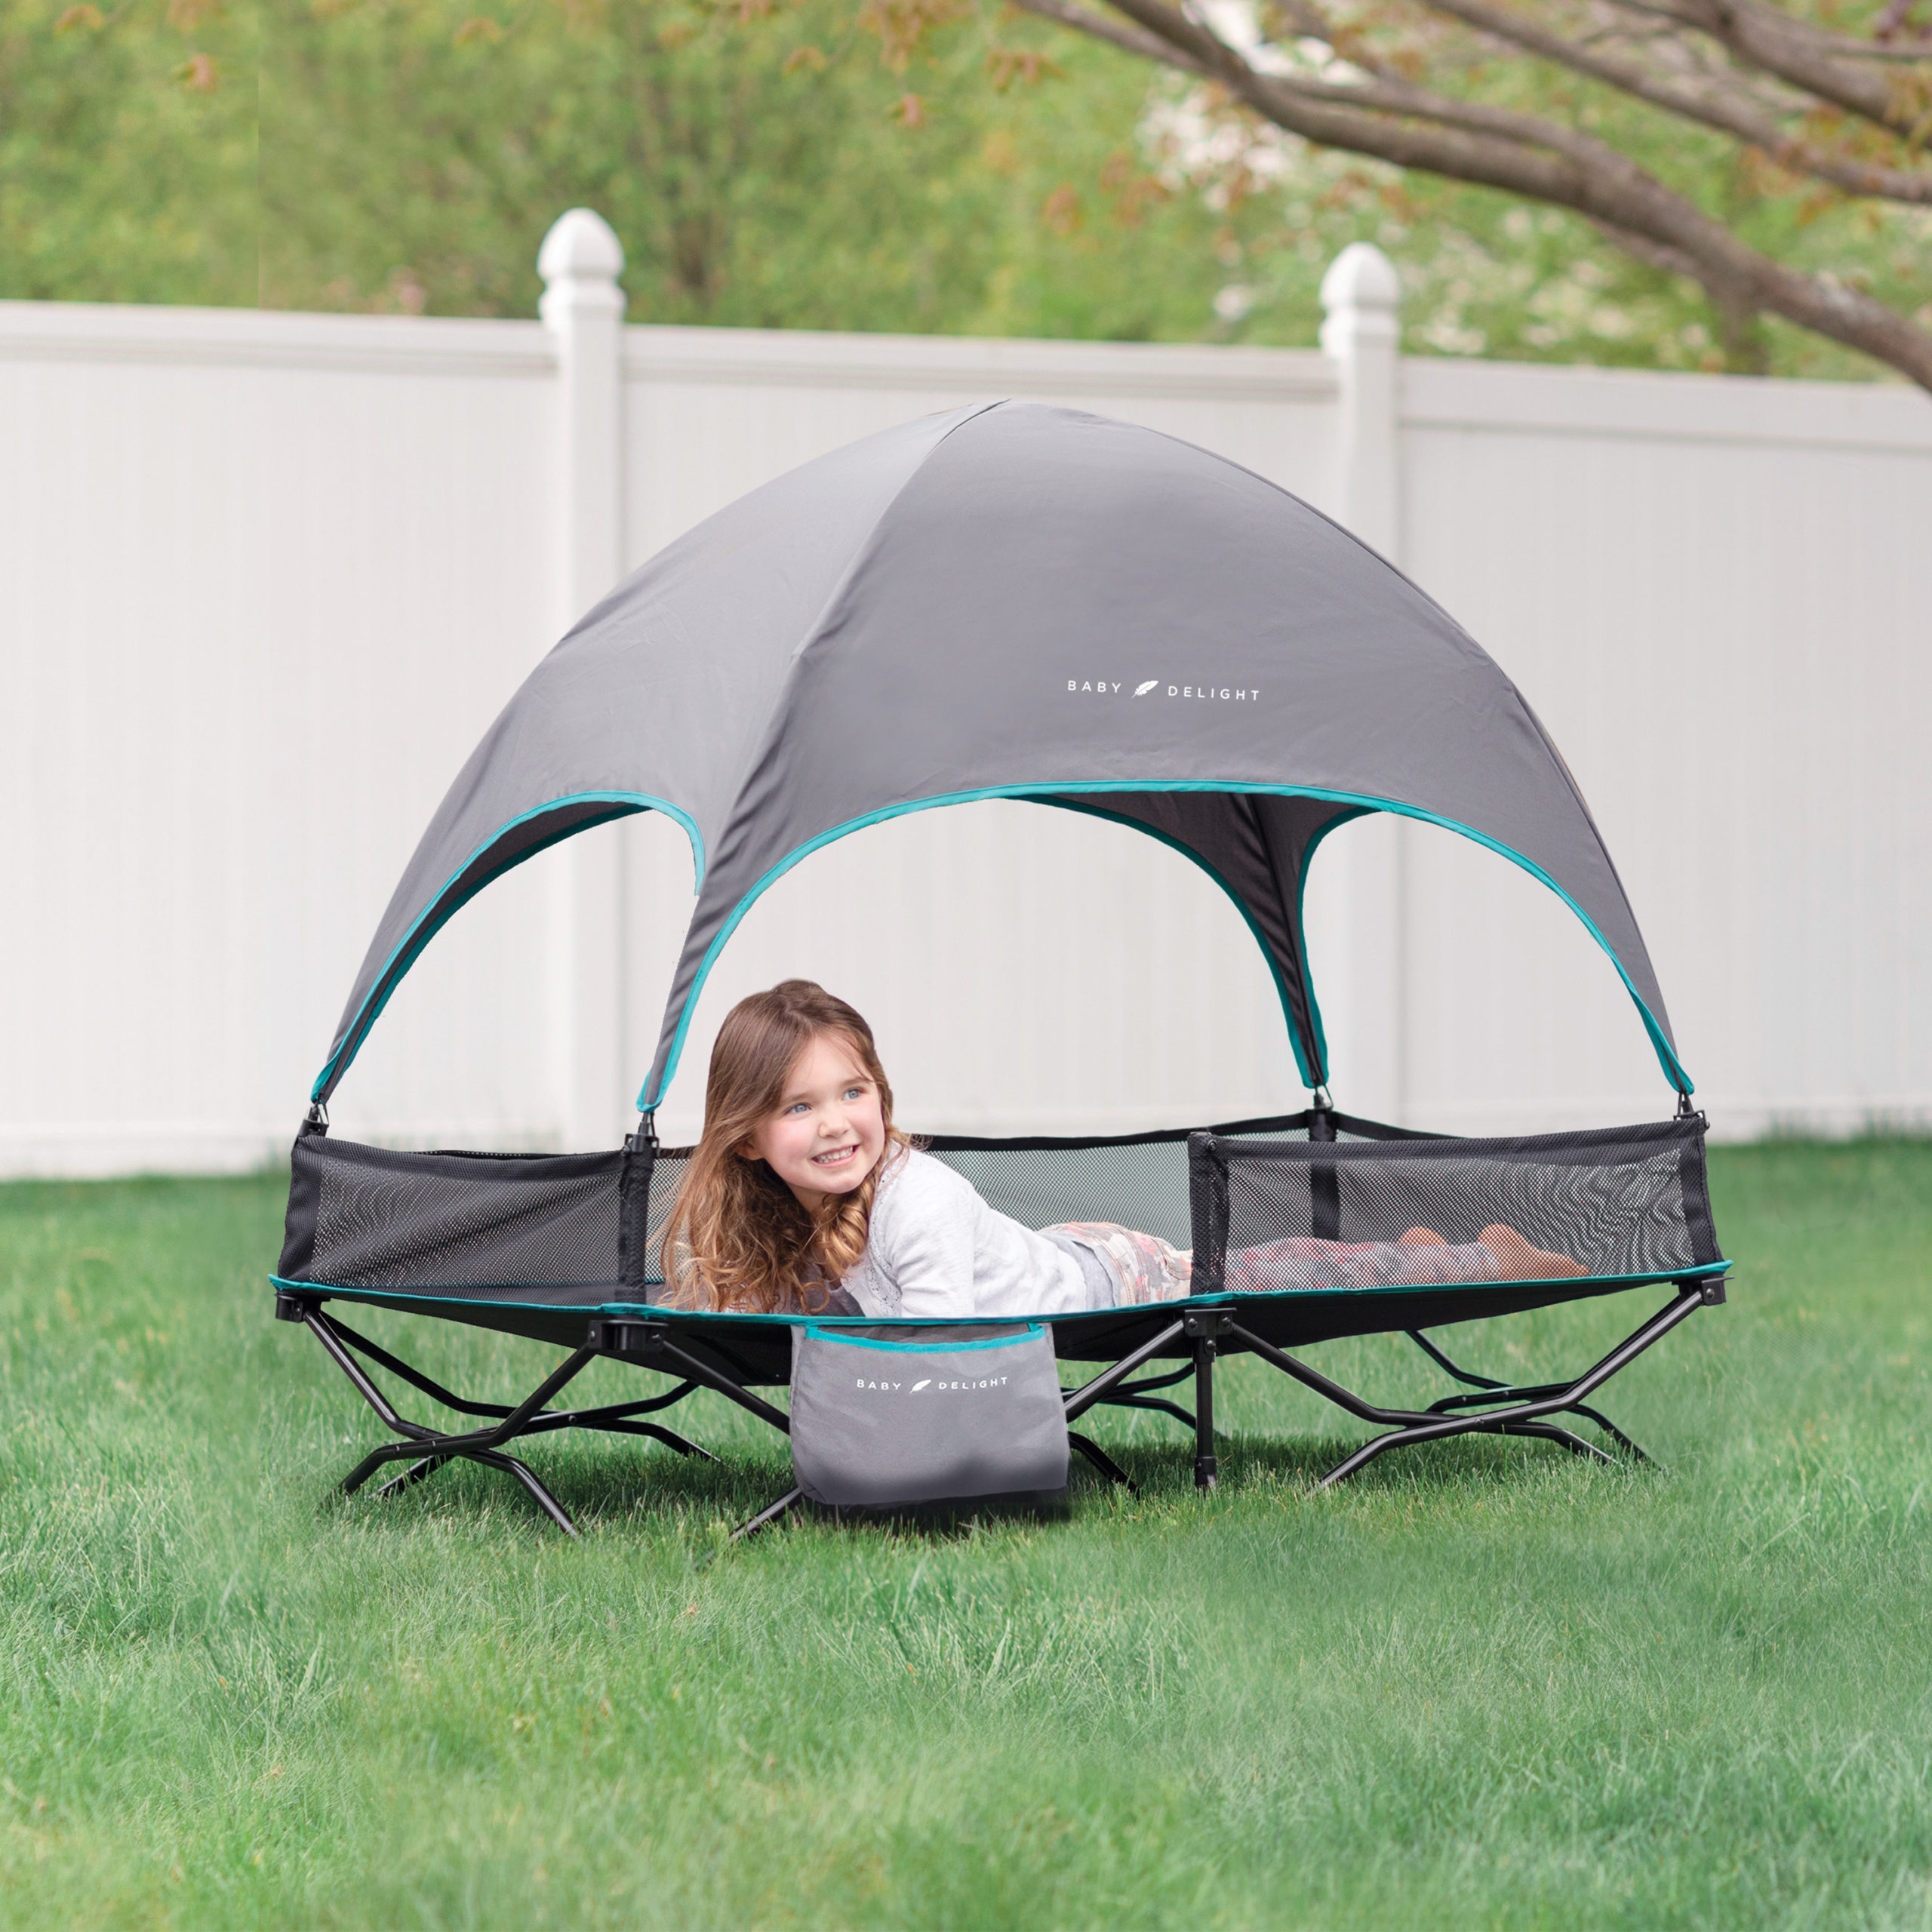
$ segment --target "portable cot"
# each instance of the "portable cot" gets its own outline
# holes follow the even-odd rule
[[[409,1464],[392,1487],[462,1455],[512,1472],[566,1530],[569,1515],[506,1444],[565,1426],[641,1434],[696,1450],[653,1416],[706,1386],[783,1430],[786,1415],[757,1392],[785,1382],[792,1317],[703,1313],[666,1307],[653,1248],[688,1150],[660,1148],[653,1127],[708,973],[758,895],[814,850],[888,817],[994,798],[1091,813],[1153,836],[1200,865],[1233,900],[1267,959],[1310,1107],[1274,1118],[1106,1139],[936,1137],[929,1144],[1000,1209],[1032,1225],[1112,1219],[1194,1248],[1195,1291],[1181,1302],[1054,1318],[1060,1357],[1103,1367],[1067,1398],[1069,1420],[1103,1404],[1163,1409],[1196,1429],[1196,1481],[1214,1481],[1213,1369],[1218,1354],[1251,1352],[1386,1432],[1330,1472],[1334,1481],[1391,1445],[1473,1431],[1539,1435],[1600,1455],[1555,1418],[1582,1414],[1635,1451],[1587,1404],[1595,1389],[1700,1306],[1722,1301],[1724,1272],[1704,1184],[1704,1133],[1641,935],[1579,789],[1527,703],[1473,640],[1398,571],[1324,516],[1237,465],[1157,432],[1066,409],[1004,401],[903,423],[817,460],[752,493],[672,543],[589,612],[535,669],[463,767],[408,863],[358,974],[294,1147],[285,1247],[274,1279],[278,1316],[306,1323],[396,1435],[350,1473],[352,1490],[390,1460]],[[1336,1112],[1301,923],[1306,869],[1335,826],[1376,811],[1446,826],[1524,868],[1566,900],[1622,976],[1678,1103],[1673,1118],[1625,1128],[1494,1140],[1420,1134]],[[326,1104],[400,980],[444,922],[494,878],[575,832],[645,810],[675,819],[691,839],[697,889],[634,1133],[618,1150],[560,1156],[394,1152],[330,1138]],[[1423,1221],[1456,1241],[1497,1220],[1584,1265],[1577,1280],[1250,1294],[1227,1287],[1229,1252],[1293,1235],[1374,1241]],[[1581,1377],[1533,1388],[1509,1387],[1457,1370],[1420,1331],[1650,1283],[1670,1284],[1666,1305]],[[464,1401],[346,1325],[334,1304],[359,1302],[461,1321],[563,1345],[570,1355],[514,1409]],[[1407,1331],[1465,1386],[1424,1411],[1371,1406],[1286,1352],[1335,1336]],[[552,1406],[568,1383],[600,1353],[664,1371],[673,1386],[638,1402],[577,1411]],[[389,1371],[480,1424],[436,1430],[403,1417],[364,1364]],[[1192,1412],[1161,1392],[1192,1376]]]

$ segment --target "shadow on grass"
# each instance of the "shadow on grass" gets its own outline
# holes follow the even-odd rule
[[[553,1441],[526,1459],[583,1531],[609,1531],[626,1525],[681,1526],[710,1539],[748,1521],[793,1487],[789,1460],[782,1454],[726,1454],[718,1460],[608,1442]],[[1108,1451],[1134,1483],[1134,1494],[1113,1484],[1075,1455],[1065,1502],[1052,1505],[998,1504],[974,1509],[872,1514],[808,1509],[796,1520],[829,1527],[866,1527],[944,1540],[974,1535],[995,1521],[1069,1522],[1096,1509],[1131,1511],[1197,1497],[1191,1443],[1121,1444]],[[1540,1466],[1581,1466],[1586,1460],[1555,1443],[1484,1434],[1398,1448],[1360,1470],[1334,1493],[1441,1492],[1521,1484]],[[341,1472],[329,1472],[325,1513],[405,1524],[419,1513],[442,1518],[499,1518],[520,1506],[533,1531],[552,1534],[549,1524],[509,1475],[459,1459],[397,1494],[379,1497],[375,1484],[350,1498],[335,1487]],[[1247,1496],[1315,1495],[1319,1480],[1367,1438],[1340,1436],[1285,1438],[1223,1438],[1216,1496],[1231,1501]],[[1615,1466],[1589,1465],[1602,1476],[1632,1473],[1640,1466],[1625,1457]]]
[[[1336,1486],[1334,1494],[1459,1489],[1478,1481],[1502,1484],[1518,1482],[1539,1468],[1586,1469],[1606,1477],[1636,1472],[1644,1467],[1626,1454],[1605,1464],[1552,1441],[1490,1433],[1472,1433],[1441,1441],[1400,1447],[1371,1463]],[[1283,1440],[1240,1438],[1222,1451],[1220,1473],[1221,1488],[1269,1488],[1314,1494],[1321,1478],[1374,1435],[1367,1430],[1361,1435]]]

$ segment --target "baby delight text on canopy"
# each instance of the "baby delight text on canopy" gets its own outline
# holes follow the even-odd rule
[[[1137,699],[1155,694],[1171,699],[1221,701],[1250,701],[1259,700],[1259,687],[1237,687],[1206,684],[1168,684],[1161,690],[1161,680],[1155,678],[1140,683],[1129,694]],[[1066,688],[1069,694],[1120,696],[1125,689],[1124,681],[1068,679]]]

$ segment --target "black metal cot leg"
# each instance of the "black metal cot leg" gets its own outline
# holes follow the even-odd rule
[[[1177,1402],[1168,1400],[1155,1392],[1188,1379],[1194,1371],[1191,1359],[1167,1374],[1119,1383],[1100,1399],[1107,1406],[1161,1412],[1168,1414],[1191,1430],[1196,1427],[1196,1417]]]
[[[517,1458],[495,1451],[467,1451],[471,1459],[511,1475],[518,1480],[541,1509],[565,1534],[576,1539],[580,1534],[569,1513],[525,1463]]]
[[[1567,1385],[1554,1384],[1524,1389],[1486,1377],[1460,1367],[1420,1331],[1409,1330],[1407,1337],[1447,1373],[1478,1392],[1445,1396],[1428,1405],[1430,1414],[1445,1414],[1454,1409],[1500,1402],[1533,1400],[1555,1394]],[[1640,1463],[1648,1463],[1652,1460],[1641,1447],[1598,1410],[1579,1401],[1569,1410],[1595,1423]]]
[[[1678,1297],[1583,1375],[1567,1385],[1550,1385],[1549,1392],[1500,1411],[1459,1417],[1435,1413],[1380,1410],[1241,1328],[1234,1331],[1241,1340],[1275,1365],[1363,1420],[1396,1426],[1347,1457],[1321,1479],[1317,1488],[1326,1488],[1346,1478],[1389,1448],[1468,1432],[1535,1433],[1555,1438],[1574,1451],[1588,1453],[1592,1447],[1547,1420],[1549,1417],[1577,1409],[1587,1397],[1712,1297],[1706,1284],[1680,1284]]]
[[[343,1481],[343,1494],[353,1494],[379,1467],[412,1456],[420,1458],[404,1481],[420,1480],[441,1463],[459,1455],[514,1475],[557,1526],[574,1537],[578,1533],[568,1512],[523,1462],[501,1451],[499,1445],[526,1432],[527,1424],[600,1352],[589,1343],[574,1351],[506,1416],[486,1429],[453,1435],[429,1430],[405,1420],[382,1398],[358,1369],[319,1309],[309,1309],[303,1318],[337,1360],[388,1425],[404,1438],[371,1451]]]
[[[1063,1390],[1066,1419],[1070,1423],[1095,1404],[1103,1401],[1143,1365],[1184,1333],[1189,1318],[1172,1321],[1138,1347],[1082,1386]]]
[[[453,1458],[445,1456],[429,1456],[414,1463],[401,1473],[380,1486],[376,1493],[377,1497],[386,1497],[423,1480]]]
[[[1069,1441],[1084,1458],[1110,1481],[1126,1488],[1131,1494],[1138,1497],[1137,1487],[1113,1460],[1090,1439],[1077,1432],[1068,1431]]]
[[[744,1540],[777,1521],[798,1507],[804,1500],[802,1488],[795,1487],[762,1512],[731,1532],[728,1541],[734,1543]]]
[[[1218,1459],[1215,1451],[1214,1424],[1214,1379],[1218,1337],[1234,1330],[1233,1312],[1223,1307],[1191,1311],[1186,1318],[1186,1332],[1193,1339],[1195,1386],[1196,1454],[1194,1471],[1195,1487],[1203,1491],[1217,1486]]]
[[[1615,1466],[1616,1459],[1602,1449],[1561,1427],[1543,1423],[1505,1423],[1497,1432],[1506,1435],[1534,1437],[1558,1442],[1575,1456]]]
[[[1214,1379],[1216,1344],[1211,1336],[1201,1335],[1195,1340],[1195,1411],[1197,1420],[1197,1451],[1193,1469],[1195,1487],[1204,1490],[1216,1487],[1218,1479],[1218,1461],[1214,1449],[1213,1423]]]
[[[399,1438],[369,1452],[342,1481],[343,1493],[352,1494],[387,1463],[413,1458],[408,1466],[376,1492],[383,1497],[425,1479],[445,1463],[461,1457],[515,1476],[557,1527],[574,1537],[578,1534],[569,1513],[525,1462],[505,1452],[502,1445],[519,1437],[577,1427],[655,1438],[681,1454],[710,1454],[673,1431],[635,1418],[679,1401],[699,1384],[689,1379],[664,1395],[632,1404],[617,1404],[578,1411],[549,1411],[546,1405],[607,1347],[600,1325],[593,1324],[584,1345],[571,1353],[529,1395],[513,1407],[464,1401],[322,1312],[317,1300],[284,1293],[277,1294],[277,1317],[306,1325],[385,1425]],[[404,1417],[371,1379],[352,1351],[352,1345],[441,1402],[463,1413],[492,1419],[482,1428],[455,1432],[429,1428]],[[739,1398],[751,1407],[757,1399],[741,1394]]]

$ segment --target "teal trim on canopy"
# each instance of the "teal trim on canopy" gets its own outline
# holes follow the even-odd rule
[[[651,794],[601,790],[565,795],[523,812],[497,829],[452,874],[392,951],[360,1009],[343,1032],[343,1044],[322,1069],[312,1088],[311,1101],[319,1101],[340,1072],[346,1072],[368,1032],[426,945],[455,913],[488,885],[561,840],[592,827],[648,810],[660,811],[683,827],[691,845],[697,884],[702,882],[705,864],[702,835],[694,819],[680,808]],[[574,824],[528,848],[506,865],[484,875],[463,895],[445,904],[444,896],[483,855],[518,826],[561,807],[609,801],[614,810]]]
[[[707,949],[677,1023],[662,1079],[654,1091],[648,1078],[637,1103],[643,1112],[654,1110],[675,1076],[697,1001],[722,949],[762,893],[811,854],[857,830],[924,810],[995,799],[1032,799],[1053,803],[1046,795],[1199,792],[1311,798],[1355,808],[1353,816],[1380,811],[1429,823],[1459,834],[1501,855],[1537,879],[1565,902],[1609,958],[1635,1005],[1668,1081],[1685,1096],[1696,1091],[1655,1017],[1637,992],[1626,971],[1595,922],[1557,881],[1534,862],[1472,827],[1417,806],[1314,786],[1204,780],[1150,783],[1145,780],[1081,781],[1007,785],[940,795],[881,808],[829,829],[801,844],[768,870],[740,900]]]

